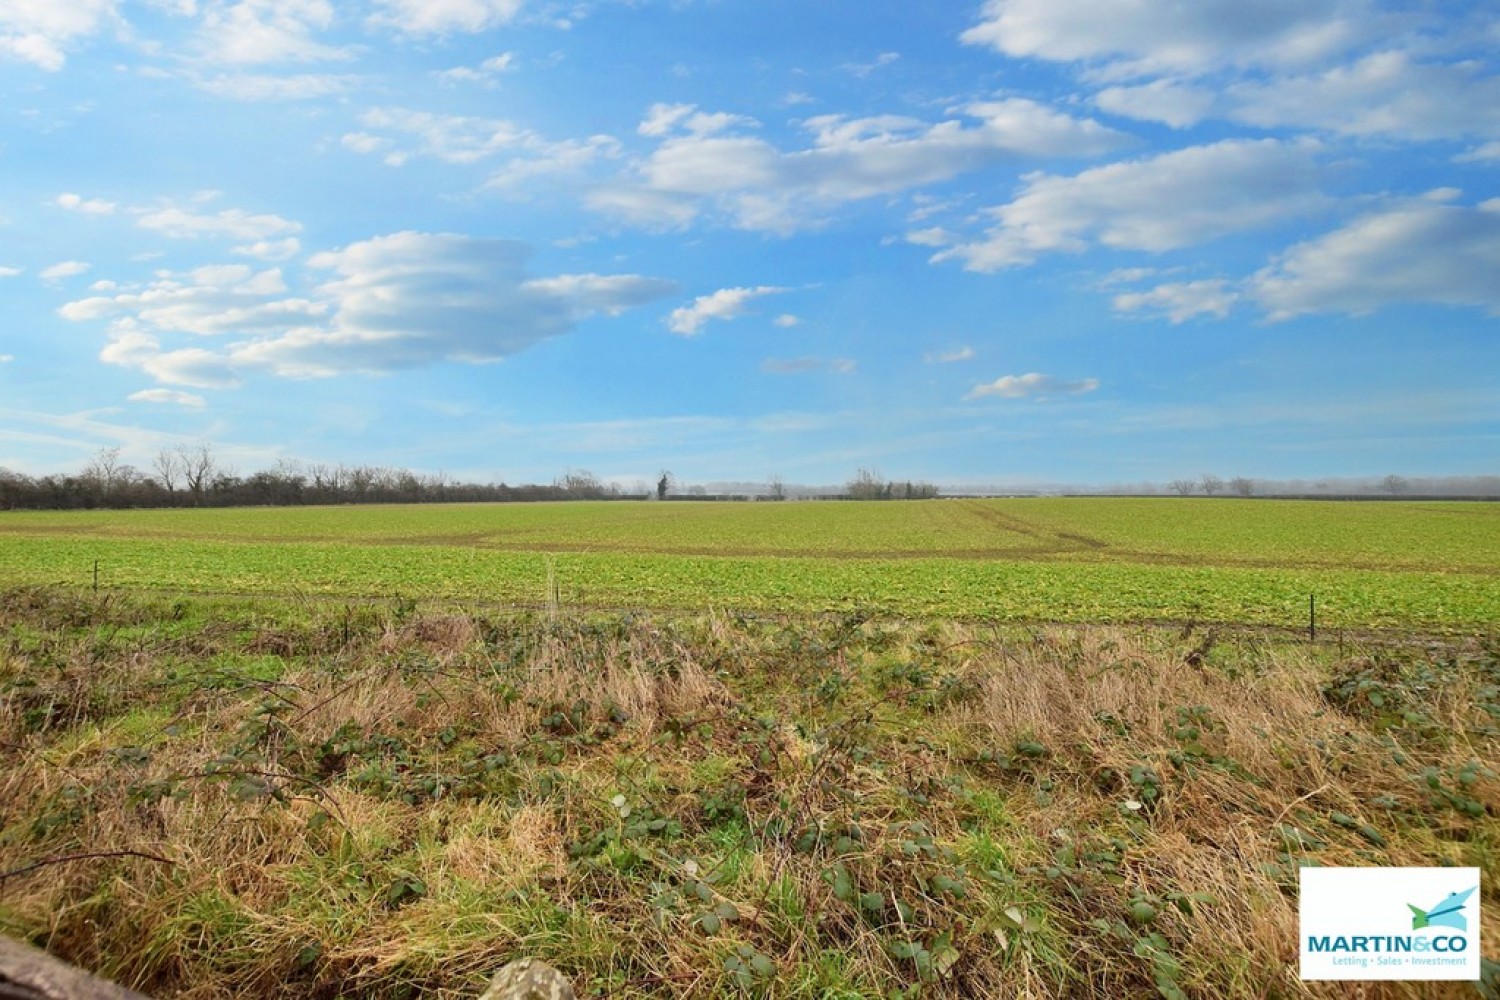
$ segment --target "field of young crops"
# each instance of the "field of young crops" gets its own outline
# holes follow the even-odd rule
[[[35,513],[0,514],[0,585],[93,586],[96,562],[100,587],[161,591],[362,598],[404,598],[583,607],[803,612],[867,610],[887,614],[1023,621],[1106,622],[1201,620],[1305,628],[1312,595],[1324,629],[1386,627],[1485,630],[1500,622],[1500,504],[1402,502],[1362,503],[1100,498],[858,503],[591,503]]]

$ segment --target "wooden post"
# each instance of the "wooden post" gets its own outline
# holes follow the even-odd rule
[[[1316,642],[1316,612],[1315,595],[1309,594],[1309,642]]]
[[[149,1000],[142,995],[97,978],[43,952],[0,934],[0,997],[22,1000]]]
[[[93,591],[97,594],[99,587],[99,561],[96,559],[93,564]]]

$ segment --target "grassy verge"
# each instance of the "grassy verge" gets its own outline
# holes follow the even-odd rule
[[[1296,980],[1296,878],[1302,864],[1468,864],[1484,869],[1487,948],[1500,937],[1500,733],[1500,647],[1493,641],[1360,649],[1166,631],[883,623],[855,613],[835,620],[457,613],[437,607],[220,602],[17,589],[0,596],[0,930],[159,996],[475,996],[488,972],[523,953],[548,959],[597,996],[1333,996],[1344,990]],[[1365,996],[1473,996],[1473,985],[1389,984]]]

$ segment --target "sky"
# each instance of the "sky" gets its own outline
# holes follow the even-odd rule
[[[1262,479],[1500,473],[1500,7],[1449,0],[978,0],[0,0],[0,467],[30,474],[75,470],[104,447],[145,470],[159,450],[209,441],[221,462],[246,474],[285,461],[395,466],[480,482],[545,482],[577,469],[629,487],[670,469],[679,482],[843,483],[859,469],[940,483],[1146,483],[1210,473]]]

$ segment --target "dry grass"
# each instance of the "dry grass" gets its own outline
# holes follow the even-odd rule
[[[1466,864],[1485,869],[1487,941],[1500,935],[1500,785],[1478,763],[1500,759],[1494,646],[1356,650],[1118,630],[989,631],[965,626],[824,622],[496,619],[395,608],[354,618],[313,608],[168,607],[32,593],[0,600],[0,872],[37,866],[0,881],[0,928],[164,998],[473,996],[489,971],[522,953],[548,958],[596,996],[1126,996],[1335,996],[1346,992],[1296,979],[1296,877],[1299,864]],[[1463,995],[1439,984],[1368,987],[1369,997]]]

